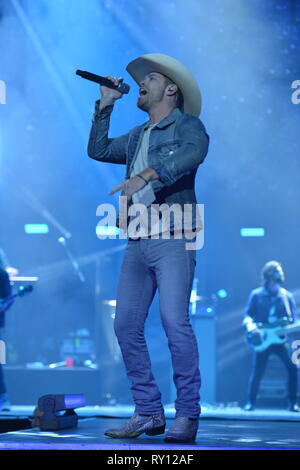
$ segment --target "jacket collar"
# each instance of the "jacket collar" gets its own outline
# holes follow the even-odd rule
[[[263,286],[262,290],[262,294],[267,296],[271,296],[271,295],[279,297],[281,297],[282,293],[282,289],[284,288],[280,287],[277,293],[278,294],[271,294],[271,292],[265,287],[267,286]]]
[[[170,113],[170,114],[157,123],[154,127],[158,127],[158,128],[162,129],[166,127],[175,121],[182,113],[179,109],[180,108],[174,108]],[[149,126],[149,121],[147,121],[144,126],[144,129],[147,129]]]

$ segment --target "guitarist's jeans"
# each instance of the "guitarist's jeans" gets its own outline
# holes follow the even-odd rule
[[[186,239],[140,239],[134,240],[129,237],[121,268],[117,291],[117,302],[114,326],[123,357],[128,377],[132,384],[131,390],[135,404],[135,411],[140,414],[158,414],[163,412],[160,393],[151,370],[151,364],[144,334],[144,326],[146,318],[157,288],[159,292],[159,301],[162,324],[168,339],[168,345],[171,353],[174,381],[177,391],[177,398],[175,402],[176,416],[196,418],[200,415],[199,397],[200,379],[197,342],[189,320],[188,310],[196,262],[196,250],[185,250]],[[163,354],[162,350],[157,354]]]
[[[0,394],[0,395],[6,393],[6,388],[4,380],[3,370],[2,365],[0,360]],[[2,339],[2,332],[0,327],[0,342]],[[0,359],[1,359],[2,354],[1,356],[1,351],[0,350]],[[1,348],[1,344],[0,346]]]
[[[0,395],[6,393],[6,388],[4,380],[2,364],[0,364]]]
[[[249,388],[249,402],[255,404],[256,399],[259,388],[260,382],[266,367],[267,362],[270,355],[274,354],[279,356],[285,367],[287,371],[288,375],[288,397],[291,404],[295,404],[297,401],[297,367],[292,361],[287,348],[285,344],[273,344],[263,352],[255,353],[254,354],[253,371],[250,379]]]

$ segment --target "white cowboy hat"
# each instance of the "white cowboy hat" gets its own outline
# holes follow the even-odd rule
[[[192,74],[182,63],[170,56],[158,53],[153,53],[141,56],[133,60],[127,65],[126,69],[136,82],[139,84],[148,73],[153,72],[158,72],[166,76],[174,82],[179,88],[183,96],[184,102],[184,112],[199,117],[201,110],[201,93],[197,82]]]

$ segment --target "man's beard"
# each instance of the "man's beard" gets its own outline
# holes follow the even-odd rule
[[[149,108],[147,101],[148,100],[144,100],[144,101],[139,98],[137,102],[137,107],[142,110],[147,112]]]
[[[160,94],[157,92],[152,94],[152,99],[149,91],[147,95],[146,94],[146,99],[143,99],[143,95],[139,97],[137,103],[137,107],[144,111],[148,112],[152,107],[153,109],[153,105],[160,103],[160,101],[162,101],[164,94],[164,90],[161,90]]]
[[[285,280],[284,275],[275,275],[277,274],[273,275],[271,279],[275,282],[277,282],[279,284],[283,284]]]

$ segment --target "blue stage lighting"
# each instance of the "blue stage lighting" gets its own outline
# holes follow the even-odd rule
[[[5,104],[6,102],[6,85],[4,81],[2,80],[0,80],[0,104]]]
[[[30,234],[44,234],[49,233],[49,228],[47,224],[25,224],[24,227],[25,233]]]
[[[263,237],[265,234],[265,229],[263,228],[241,228],[240,233],[242,237]]]
[[[226,298],[228,294],[226,290],[225,289],[221,289],[217,291],[217,293],[218,297],[222,298]]]
[[[118,227],[110,226],[97,226],[96,228],[96,232],[97,236],[106,236],[117,235],[120,233],[120,229]]]

